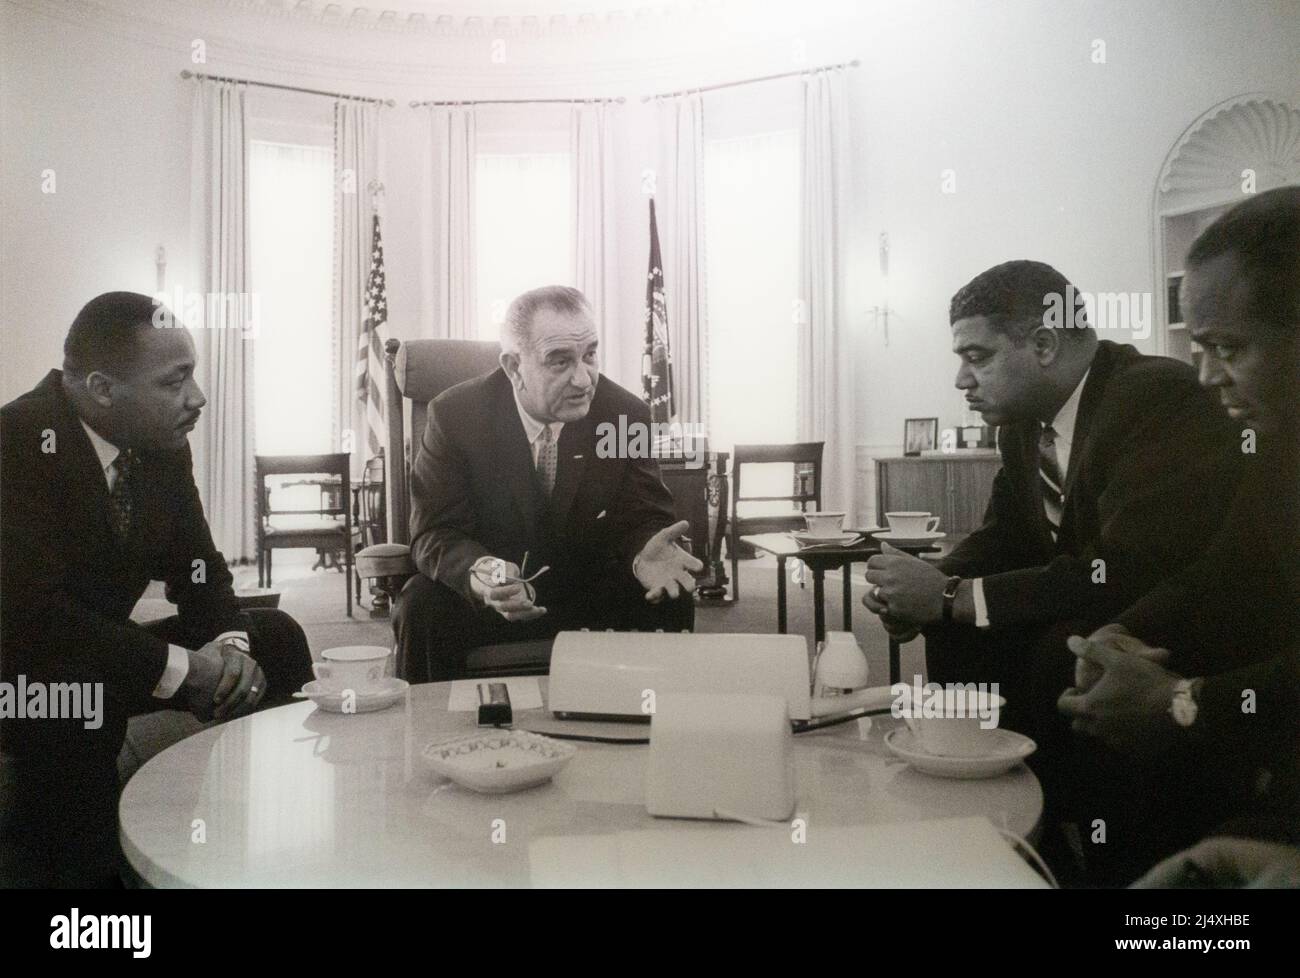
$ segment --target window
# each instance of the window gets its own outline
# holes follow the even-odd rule
[[[705,145],[705,241],[710,442],[722,451],[740,443],[783,443],[797,440],[797,312],[799,253],[799,144],[797,131],[780,131],[734,138],[708,139]],[[746,494],[788,495],[794,480],[791,465],[762,465],[745,469]],[[767,504],[765,509],[788,510],[788,504]],[[750,504],[754,514],[763,511],[763,504]]]
[[[331,147],[250,140],[249,232],[251,287],[257,303],[258,328],[254,342],[256,450],[259,454],[307,454],[333,451],[338,376],[332,348],[333,282],[333,151]]]
[[[522,292],[548,284],[573,285],[573,212],[571,201],[569,153],[539,152],[535,153],[480,153],[477,157],[475,207],[478,337],[496,340],[508,303]]]

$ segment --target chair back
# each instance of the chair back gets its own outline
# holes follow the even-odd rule
[[[498,366],[500,347],[496,342],[452,339],[418,339],[405,342],[390,338],[385,345],[387,368],[386,403],[387,410],[389,475],[387,496],[389,517],[388,540],[397,543],[410,543],[409,519],[410,515],[409,478],[411,459],[426,428],[428,403],[452,386],[490,372]]]
[[[788,501],[801,512],[806,511],[810,502],[814,510],[821,509],[823,441],[765,445],[735,445],[733,452],[732,480],[733,498],[733,520],[739,529],[751,532],[766,532],[777,529],[802,528],[802,519],[794,515],[783,514],[743,517],[738,515],[740,502]],[[794,465],[794,478],[790,494],[780,495],[744,495],[743,469],[746,464],[788,463]]]
[[[350,523],[350,453],[327,453],[302,455],[255,455],[255,479],[257,516],[259,532],[267,517],[277,513],[281,515],[289,514],[331,516],[342,516],[346,525]],[[307,510],[272,510],[270,502],[270,491],[266,484],[267,477],[278,475],[324,475],[338,478],[339,491],[335,492],[328,491],[329,486],[322,486],[320,506]]]

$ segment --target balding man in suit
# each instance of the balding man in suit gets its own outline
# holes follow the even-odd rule
[[[689,525],[674,518],[671,496],[661,480],[656,460],[607,436],[610,431],[649,431],[650,415],[644,402],[600,374],[597,335],[589,304],[579,290],[552,285],[515,298],[505,317],[499,369],[448,389],[431,403],[426,428],[412,467],[411,553],[420,572],[406,584],[394,612],[401,674],[415,681],[447,679],[461,673],[468,650],[481,645],[552,637],[561,629],[685,630],[694,627],[693,576],[703,565],[677,544]]]

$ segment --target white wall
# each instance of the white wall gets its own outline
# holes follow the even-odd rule
[[[489,60],[490,32],[437,35],[358,30],[219,4],[2,1],[0,41],[0,190],[4,214],[0,240],[0,399],[10,400],[59,362],[62,333],[83,301],[107,288],[154,289],[154,248],[167,246],[170,282],[188,259],[189,85],[179,79],[195,36],[208,40],[208,71],[397,98],[398,107],[385,110],[385,229],[391,327],[398,337],[429,335],[426,131],[423,113],[407,108],[409,98],[628,95],[617,145],[619,265],[615,302],[628,332],[609,362],[615,379],[636,388],[647,241],[640,171],[653,161],[652,113],[638,95],[858,57],[863,64],[852,73],[855,195],[849,263],[858,395],[859,464],[900,447],[903,418],[938,415],[942,427],[961,422],[961,401],[950,386],[956,363],[948,350],[946,304],[953,291],[987,266],[1016,256],[1046,260],[1091,292],[1152,290],[1149,205],[1156,172],[1174,140],[1201,112],[1225,98],[1247,91],[1299,92],[1300,4],[1287,0],[1098,0],[1076,3],[1023,0],[723,6],[724,24],[676,20],[529,37],[510,35],[506,64]],[[889,339],[867,311],[886,299],[877,269],[876,240],[882,230],[891,236]],[[40,193],[41,172],[56,170],[57,194]],[[940,193],[941,171],[956,171],[957,193]],[[1091,62],[1094,39],[1106,42],[1106,64]]]

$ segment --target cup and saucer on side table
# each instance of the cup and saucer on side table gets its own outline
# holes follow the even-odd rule
[[[933,516],[928,512],[912,511],[898,511],[885,514],[890,529],[873,533],[874,538],[900,548],[921,548],[933,546],[946,537],[946,533],[937,530],[941,517]]]
[[[790,536],[803,547],[816,546],[849,546],[862,539],[862,535],[854,531],[845,531],[842,527],[845,512],[814,511],[803,513],[807,529],[790,531]]]
[[[395,660],[392,650],[383,647],[348,646],[324,650],[321,661],[311,666],[317,679],[306,684],[297,696],[311,699],[320,709],[330,712],[349,713],[372,712],[388,708],[403,698],[409,688],[409,683],[393,675]]]
[[[996,714],[1006,702],[1002,697],[980,692],[937,690],[931,695],[942,699],[931,700],[912,709],[910,704],[904,707],[903,715],[907,725],[888,732],[883,741],[894,755],[922,773],[945,778],[974,779],[994,777],[1006,773],[1033,753],[1037,746],[1033,740],[1013,731],[996,727]]]

